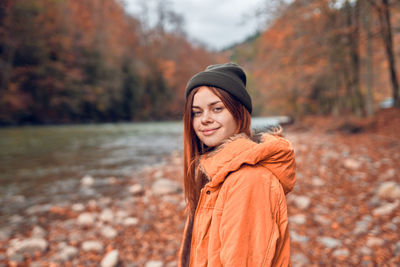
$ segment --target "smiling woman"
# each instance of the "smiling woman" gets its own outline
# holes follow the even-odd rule
[[[250,128],[252,106],[251,99],[246,90],[246,75],[241,67],[233,63],[208,66],[205,71],[198,73],[191,78],[186,87],[186,101],[184,113],[184,183],[188,215],[180,251],[179,266],[290,266],[290,255],[288,221],[285,194],[292,190],[295,182],[295,161],[291,144],[276,132],[251,135]]]

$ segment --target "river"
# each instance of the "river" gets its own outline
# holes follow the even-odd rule
[[[135,173],[147,166],[162,163],[168,155],[175,151],[182,152],[182,134],[183,126],[181,122],[147,122],[145,123],[129,123],[53,126],[37,126],[15,127],[0,129],[0,216],[6,216],[38,203],[50,203],[76,200],[87,194],[87,198],[97,194],[101,194],[107,189],[106,182],[110,177],[120,178],[135,177]],[[98,185],[105,184],[103,191],[88,191],[83,192],[79,190],[80,179],[86,175],[94,177]],[[258,128],[267,125],[274,125],[287,119],[286,117],[253,118],[252,127]]]

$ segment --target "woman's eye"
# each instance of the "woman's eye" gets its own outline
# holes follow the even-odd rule
[[[193,111],[192,113],[194,117],[195,115],[195,117],[200,115],[202,113],[199,111]]]
[[[214,110],[216,112],[218,112],[222,111],[223,108],[221,107],[215,107]]]

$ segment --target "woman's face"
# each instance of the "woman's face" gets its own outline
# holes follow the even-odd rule
[[[208,87],[203,86],[195,93],[192,106],[193,120],[193,128],[200,141],[210,148],[218,145],[224,140],[235,134],[237,127],[237,123],[233,116],[225,106],[219,97],[212,92]]]

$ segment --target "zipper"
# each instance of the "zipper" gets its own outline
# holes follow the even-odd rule
[[[193,248],[193,244],[195,244],[195,240],[197,243],[198,235],[198,228],[196,224],[198,211],[203,198],[204,193],[204,189],[207,187],[201,188],[199,200],[196,208],[195,213],[193,220],[192,237],[192,238],[190,246],[191,255],[189,261],[189,267],[190,265],[192,257],[194,251]],[[194,231],[195,230],[197,231]]]

